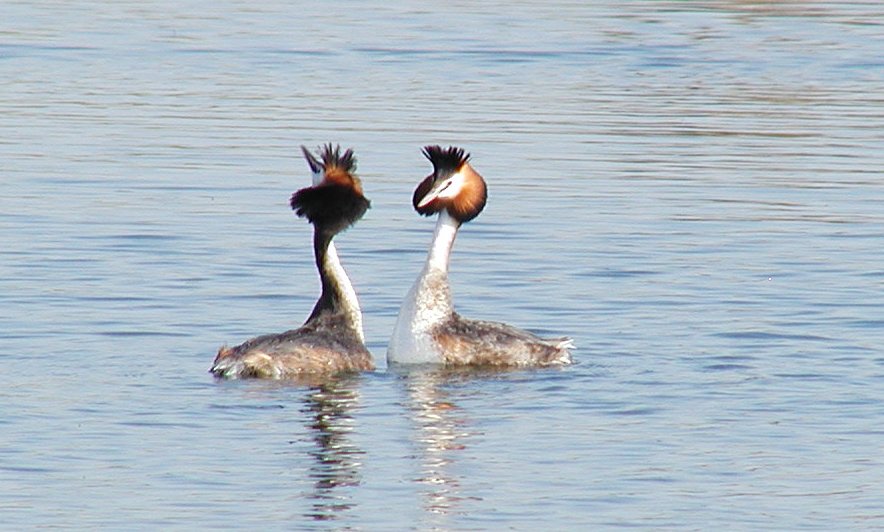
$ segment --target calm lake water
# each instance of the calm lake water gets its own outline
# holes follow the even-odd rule
[[[884,9],[880,3],[701,1],[454,3],[442,8],[423,2],[28,2],[4,1],[0,23],[0,286],[0,523],[4,528],[153,529],[589,529],[631,527],[661,529],[859,529],[884,527]],[[455,303],[465,316],[510,322],[544,335],[572,335],[577,364],[566,369],[488,373],[387,370],[383,357],[400,302],[421,267],[434,225],[410,209],[411,191],[430,168],[419,149],[429,143],[463,145],[489,183],[489,206],[459,237],[452,262]],[[307,224],[291,215],[287,197],[310,180],[298,147],[332,141],[355,149],[372,210],[337,242],[364,308],[367,340],[379,366],[376,372],[315,386],[275,382],[215,382],[207,372],[218,346],[301,325],[318,293]]]

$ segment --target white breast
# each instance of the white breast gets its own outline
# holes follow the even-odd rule
[[[447,275],[436,270],[422,272],[403,302],[388,348],[387,356],[388,362],[405,363],[437,363],[441,361],[441,354],[432,338],[432,330],[450,315],[450,294],[448,288]]]
[[[448,279],[448,267],[451,250],[460,224],[443,209],[438,219],[426,264],[402,304],[388,348],[387,357],[388,362],[405,363],[441,363],[442,356],[432,337],[433,329],[451,317],[453,310]]]

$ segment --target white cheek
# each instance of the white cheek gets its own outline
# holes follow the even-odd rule
[[[454,174],[449,178],[450,184],[439,195],[440,198],[447,199],[453,198],[459,195],[464,186],[465,180],[463,175],[459,172]]]

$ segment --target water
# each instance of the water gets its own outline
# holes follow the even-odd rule
[[[881,6],[876,2],[638,2],[451,5],[444,9],[417,2],[297,5],[280,2],[69,2],[5,2],[0,30],[0,339],[0,507],[4,528],[498,529],[503,528],[846,529],[884,527],[884,209],[884,73]],[[489,374],[387,371],[383,354],[401,299],[421,266],[433,226],[409,208],[411,190],[430,169],[418,150],[427,143],[464,145],[491,187],[488,209],[460,233],[452,263],[455,303],[465,316],[510,322],[546,335],[572,335],[578,347],[573,368]],[[310,181],[298,148],[330,141],[354,147],[373,210],[337,243],[365,310],[366,335],[379,371],[314,387],[272,382],[214,382],[206,372],[218,346],[301,324],[318,293],[307,226],[287,209],[288,194]]]

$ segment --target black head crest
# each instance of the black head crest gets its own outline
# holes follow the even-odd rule
[[[329,143],[321,148],[320,152],[323,166],[327,173],[333,169],[337,169],[349,173],[355,173],[356,169],[356,160],[352,149],[347,149],[342,154],[340,145],[333,145]]]
[[[438,145],[424,146],[423,153],[430,161],[433,165],[434,169],[434,173],[436,177],[447,175],[455,172],[470,159],[470,154],[466,153],[462,148],[451,146],[445,150]]]

